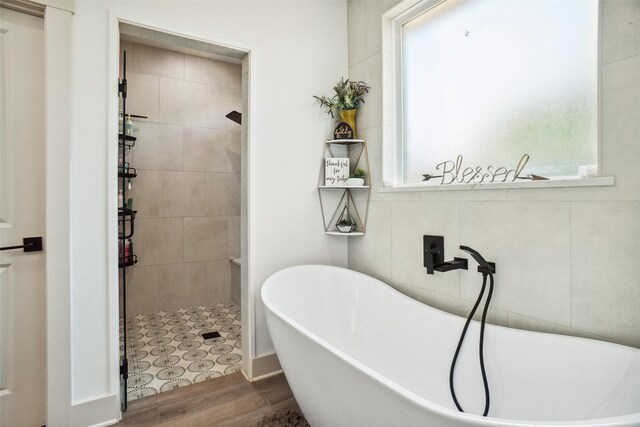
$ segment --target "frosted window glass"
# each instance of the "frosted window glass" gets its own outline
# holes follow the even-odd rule
[[[437,164],[463,154],[465,166],[504,166],[514,169],[521,155],[527,153],[531,157],[524,172],[547,176],[577,175],[577,166],[597,162],[597,78],[598,0],[448,0],[403,25],[402,30],[403,120],[404,183],[422,181],[422,174],[434,172]]]

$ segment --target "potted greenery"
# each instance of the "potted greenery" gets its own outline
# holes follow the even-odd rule
[[[352,232],[356,225],[356,224],[348,209],[348,205],[347,207],[346,203],[336,223],[336,228],[342,233],[348,233]]]
[[[355,223],[351,218],[346,218],[348,219],[339,220],[336,224],[337,230],[343,233],[350,233],[354,229],[356,224]]]
[[[347,181],[347,186],[364,186],[366,173],[363,169],[359,168],[357,168]]]
[[[352,130],[352,134],[348,135],[354,140],[356,137],[356,131],[355,118],[357,110],[364,101],[363,97],[369,91],[370,87],[362,81],[356,82],[342,79],[334,86],[335,95],[331,97],[323,96],[313,96],[321,107],[325,107],[329,115],[333,118],[336,111],[339,117],[339,121],[338,128],[342,123],[346,123]]]

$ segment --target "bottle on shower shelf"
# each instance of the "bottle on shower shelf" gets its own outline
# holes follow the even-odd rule
[[[131,250],[132,246],[131,239],[127,239],[126,241],[125,239],[124,252],[124,263],[125,263],[129,262],[131,254]]]
[[[131,136],[133,135],[134,125],[133,121],[131,120],[131,116],[127,114],[127,118],[125,127],[126,131],[126,135]]]

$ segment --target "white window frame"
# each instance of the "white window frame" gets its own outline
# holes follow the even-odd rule
[[[599,1],[598,72],[598,94],[597,117],[598,126],[597,149],[597,173],[595,177],[581,178],[576,176],[554,177],[547,181],[530,181],[457,184],[442,185],[432,182],[405,184],[403,179],[404,171],[403,132],[402,27],[405,23],[448,0],[404,0],[384,13],[382,17],[383,54],[383,130],[382,169],[383,185],[380,192],[405,191],[429,191],[481,189],[539,188],[597,186],[613,186],[615,181],[613,176],[601,176],[601,92],[601,74],[602,64],[601,60],[602,12],[602,0]]]

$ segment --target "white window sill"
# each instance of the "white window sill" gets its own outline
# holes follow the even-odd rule
[[[534,181],[503,182],[491,183],[478,183],[472,184],[456,183],[441,185],[437,183],[419,183],[393,187],[385,187],[378,190],[379,193],[392,192],[407,192],[440,191],[474,190],[489,189],[509,189],[550,188],[575,187],[584,187],[613,186],[615,181],[613,176],[583,178],[575,177],[556,177],[548,180]]]

